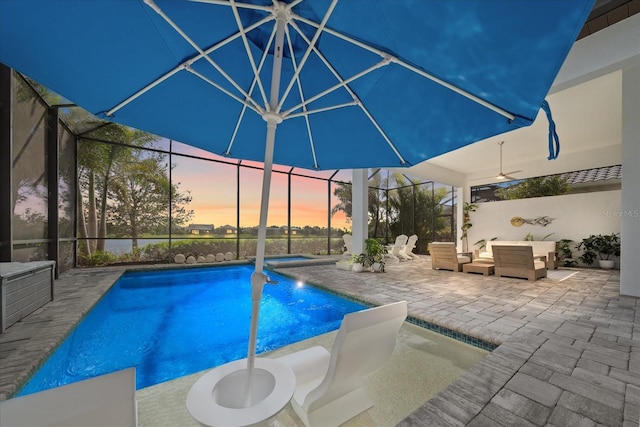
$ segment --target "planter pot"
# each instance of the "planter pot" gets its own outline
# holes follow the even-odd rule
[[[353,263],[352,265],[350,262],[344,261],[337,261],[336,264],[337,268],[341,270],[350,271],[352,268]]]
[[[357,272],[362,272],[364,269],[363,265],[361,264],[354,263],[352,266],[352,271]]]
[[[600,268],[607,269],[612,269],[614,266],[614,261],[612,260],[599,260],[599,262]]]
[[[378,263],[374,263],[372,266],[372,271],[375,272],[381,272],[383,271],[383,267],[382,264]]]

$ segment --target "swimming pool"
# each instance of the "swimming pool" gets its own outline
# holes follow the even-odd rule
[[[24,395],[122,369],[136,365],[136,380],[138,389],[176,378],[246,357],[251,307],[249,278],[254,269],[250,265],[166,270],[126,273],[96,305],[17,395]],[[345,314],[367,308],[362,305],[271,272],[272,279],[280,281],[277,286],[265,285],[258,328],[257,353],[269,351],[314,336],[337,329]]]

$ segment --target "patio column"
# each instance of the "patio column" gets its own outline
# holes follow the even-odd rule
[[[353,169],[352,186],[352,227],[353,247],[352,249],[354,254],[359,254],[364,252],[364,240],[368,238],[368,169]]]
[[[640,122],[637,115],[640,110],[640,65],[622,70],[622,179],[621,228],[620,295],[626,295],[640,297],[640,239],[640,185]]]

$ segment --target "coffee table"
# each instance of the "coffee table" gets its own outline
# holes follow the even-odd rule
[[[494,263],[480,262],[474,262],[468,263],[463,265],[463,273],[480,273],[486,276],[494,274],[495,268]]]

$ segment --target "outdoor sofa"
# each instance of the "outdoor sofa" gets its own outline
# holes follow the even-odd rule
[[[486,247],[482,250],[475,250],[474,261],[479,261],[494,262],[493,247],[497,245],[504,246],[504,245],[517,246],[530,246],[532,249],[534,258],[545,261],[546,267],[548,269],[558,269],[558,258],[557,243],[554,241],[500,241],[497,240],[493,241],[486,241]]]

